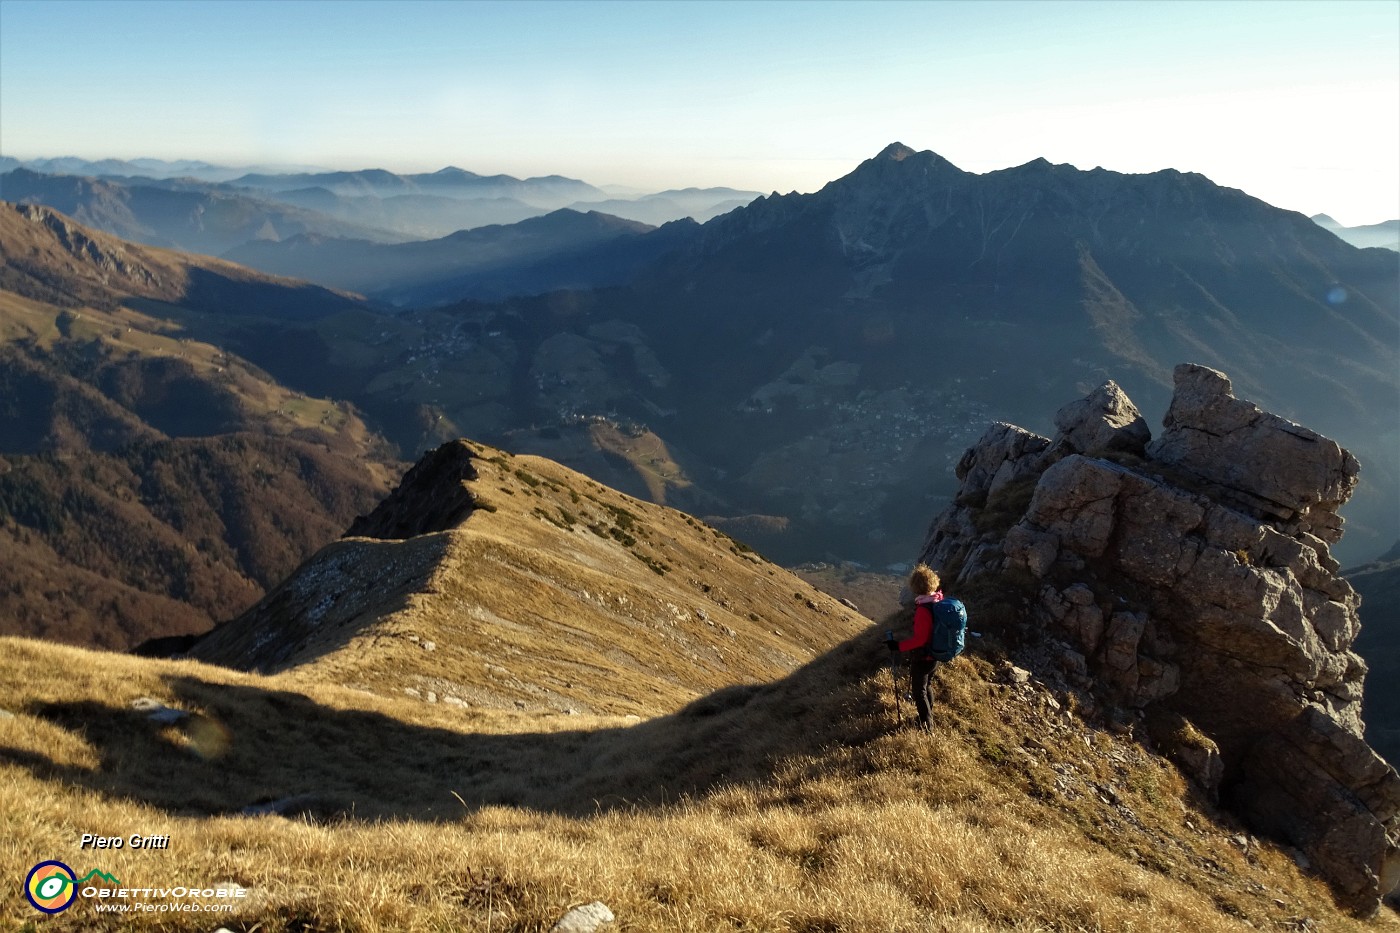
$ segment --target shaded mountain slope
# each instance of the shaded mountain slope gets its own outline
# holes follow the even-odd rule
[[[252,242],[229,252],[227,258],[275,274],[291,276],[369,295],[402,307],[449,303],[469,298],[496,299],[510,295],[538,293],[561,288],[583,288],[617,284],[629,278],[636,269],[677,244],[675,235],[642,238],[653,227],[600,213],[561,210],[508,225],[494,225],[459,231],[439,239],[403,244],[384,244],[358,240],[299,237],[281,242]]]
[[[367,507],[387,488],[394,455],[349,405],[290,391],[238,356],[190,336],[199,320],[231,315],[244,321],[290,308],[309,315],[356,305],[334,293],[268,278],[233,266],[128,244],[84,228],[43,208],[0,207],[0,498],[0,551],[8,571],[0,591],[0,631],[123,650],[152,637],[200,631],[244,608]]]
[[[1165,408],[1174,363],[1190,358],[1230,372],[1243,393],[1278,413],[1336,437],[1366,464],[1341,556],[1351,562],[1383,548],[1399,534],[1400,470],[1394,462],[1395,400],[1400,390],[1400,274],[1391,254],[1353,248],[1304,217],[1180,171],[1130,175],[1037,162],[979,176],[897,144],[814,194],[765,197],[694,229],[622,287],[444,307],[355,338],[319,324],[314,333],[263,335],[269,346],[300,340],[316,365],[273,370],[318,395],[344,389],[385,425],[412,426],[414,440],[424,437],[423,421],[444,426],[434,437],[471,436],[514,449],[546,450],[550,437],[592,417],[640,425],[686,459],[690,480],[729,506],[712,514],[768,516],[788,530],[763,542],[765,550],[786,561],[852,559],[875,565],[908,559],[903,546],[955,491],[944,477],[991,418],[1047,429],[1043,397],[1075,397],[1111,377],[1145,405]],[[249,345],[243,351],[263,363],[263,350]]]
[[[66,451],[24,455],[4,454],[0,482],[0,547],[7,569],[0,595],[0,631],[123,651],[153,637],[206,631],[215,621],[252,603],[323,542],[334,538],[349,517],[372,500],[382,487],[342,453],[331,453],[321,444],[257,434],[230,433],[209,437],[141,440],[106,451]]]
[[[770,196],[706,224],[696,244],[637,285],[635,323],[675,378],[677,415],[661,432],[736,473],[758,499],[774,471],[801,474],[800,463],[818,463],[795,483],[786,512],[839,515],[842,501],[898,498],[904,477],[934,459],[952,463],[969,440],[956,430],[967,408],[1035,426],[1044,394],[1072,396],[1110,377],[1148,404],[1165,405],[1173,363],[1188,357],[1231,371],[1244,391],[1276,411],[1342,438],[1367,462],[1371,489],[1360,494],[1368,535],[1390,540],[1400,480],[1379,436],[1393,437],[1394,409],[1400,363],[1400,282],[1393,256],[1353,249],[1306,219],[1195,175],[1169,171],[1137,176],[1037,162],[980,176],[964,172],[934,154],[893,146],[813,195]],[[878,452],[880,465],[895,463],[879,491],[826,472],[823,454],[855,447]],[[868,421],[849,412],[885,415],[878,439],[861,436]],[[829,385],[811,376],[839,365],[852,377]],[[726,379],[708,379],[722,358]]]
[[[1367,741],[1393,765],[1400,763],[1400,544],[1375,561],[1346,571],[1345,577],[1361,596],[1360,617],[1362,625],[1355,649],[1366,658],[1370,669],[1363,705]]]
[[[45,206],[0,203],[0,286],[4,291],[58,305],[90,304],[105,310],[140,298],[203,313],[308,320],[361,306],[356,299],[308,283],[270,276],[224,261],[140,245],[89,228]]]

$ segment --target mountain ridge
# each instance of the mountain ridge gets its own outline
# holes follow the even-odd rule
[[[1400,252],[1400,219],[1385,221],[1375,224],[1346,227],[1324,213],[1309,218],[1322,227],[1328,230],[1347,242],[1359,248],[1378,247]]]
[[[506,225],[490,225],[457,231],[439,239],[400,244],[387,244],[300,236],[277,242],[249,243],[230,251],[225,258],[274,274],[290,276],[379,298],[399,306],[428,304],[434,295],[438,304],[467,297],[490,297],[491,283],[529,272],[529,268],[561,263],[565,257],[595,249],[621,237],[635,237],[656,229],[648,225],[593,211],[586,213],[564,208]],[[571,284],[575,287],[612,284],[604,274],[570,282],[543,281],[534,291],[546,291]]]
[[[356,683],[380,693],[408,689],[506,709],[518,705],[599,713],[655,713],[658,699],[673,705],[694,698],[697,683],[716,689],[738,678],[768,679],[863,628],[868,621],[802,582],[788,593],[754,568],[764,565],[750,550],[679,512],[626,497],[542,458],[514,456],[462,440],[443,445],[424,457],[375,511],[356,520],[343,539],[316,555],[253,609],[205,635],[189,653],[201,660],[267,673],[295,670],[300,677]],[[566,674],[581,669],[607,672],[620,695],[609,702]],[[496,627],[511,631],[520,648],[506,659],[491,650]],[[750,579],[743,595],[710,577]],[[570,581],[541,591],[531,580]]]
[[[297,282],[274,279],[228,263],[131,244],[86,228],[45,207],[0,205],[0,542],[8,573],[0,594],[2,631],[123,650],[152,637],[202,631],[234,608],[252,602],[377,496],[394,467],[394,456],[349,404],[288,390],[222,344],[220,327],[252,326],[260,314],[322,315],[362,306],[356,300]]]
[[[248,192],[215,184],[143,183],[140,178],[128,182],[117,179],[39,174],[22,168],[0,175],[0,197],[14,203],[38,203],[71,216],[81,222],[127,239],[163,248],[173,248],[214,256],[249,240],[277,238],[307,231],[353,235],[392,241],[401,235],[297,206],[251,196]]]
[[[1391,540],[1388,502],[1400,498],[1400,479],[1367,440],[1387,430],[1371,399],[1393,397],[1396,387],[1397,277],[1393,261],[1342,244],[1307,219],[1187,173],[1170,170],[1139,176],[1038,165],[971,176],[931,153],[871,160],[813,195],[772,195],[705,224],[694,245],[659,263],[634,284],[635,321],[680,384],[696,385],[709,362],[727,350],[726,366],[739,384],[728,391],[699,390],[695,402],[711,410],[728,410],[814,347],[860,370],[856,385],[869,393],[918,388],[915,346],[925,334],[929,343],[949,348],[929,382],[950,392],[959,385],[1006,416],[1034,420],[1037,400],[1057,385],[1067,396],[1109,376],[1131,387],[1135,396],[1164,405],[1174,359],[1196,357],[1231,371],[1252,396],[1296,419],[1346,437],[1367,459],[1376,488],[1361,495],[1381,540]],[[812,411],[832,445],[851,443],[849,430]],[[668,335],[647,324],[647,308],[672,308]],[[739,471],[746,466],[711,446],[697,451]],[[677,420],[714,420],[683,405]],[[835,504],[813,490],[811,510]],[[1288,379],[1277,376],[1281,359],[1290,360]],[[794,447],[783,459],[796,464],[803,456]],[[850,398],[827,392],[832,403]]]

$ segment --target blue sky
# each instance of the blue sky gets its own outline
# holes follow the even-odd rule
[[[558,174],[648,189],[693,185],[726,185],[763,191],[814,190],[897,139],[980,173],[1040,158],[1132,173],[1171,168],[1197,172],[1285,207],[1360,225],[1400,216],[1400,1],[1254,2],[1009,2],[563,2],[120,2],[0,0],[0,153],[24,158],[42,156],[199,158],[227,164],[279,162],[420,172],[452,164],[483,173]]]

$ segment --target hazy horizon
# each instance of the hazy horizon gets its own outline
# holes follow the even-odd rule
[[[1383,2],[1202,2],[658,3],[172,3],[3,0],[0,4],[0,152],[21,159],[44,157],[191,159],[232,166],[284,165],[429,173],[451,164],[484,175],[565,175],[595,184],[650,190],[722,186],[763,192],[814,191],[897,140],[980,174],[1035,160],[1135,174],[1170,168],[1199,174],[1282,207],[1356,226],[1400,217],[1400,5]]]

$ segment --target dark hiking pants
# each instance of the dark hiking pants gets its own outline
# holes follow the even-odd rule
[[[931,658],[913,657],[911,661],[911,689],[921,728],[927,730],[931,728],[931,712],[932,698],[931,679],[938,662]]]

